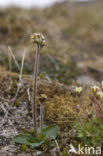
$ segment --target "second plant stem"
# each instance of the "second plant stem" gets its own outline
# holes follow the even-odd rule
[[[34,69],[33,82],[33,115],[34,129],[34,135],[37,136],[37,125],[36,121],[37,115],[37,82],[38,72],[39,64],[40,50],[40,46],[38,43],[36,49],[35,65]]]
[[[42,133],[43,123],[43,103],[41,103],[40,108],[40,129]]]

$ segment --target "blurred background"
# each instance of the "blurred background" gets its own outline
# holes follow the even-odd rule
[[[0,1],[0,6],[4,7],[11,6],[12,4],[12,6],[27,7],[35,7],[33,6],[40,7],[45,7],[50,6],[50,5],[55,3],[56,2],[61,2],[65,0],[41,0],[37,1],[39,0],[21,0],[23,1],[19,0],[14,0],[16,1],[12,0],[3,0],[5,1]],[[76,0],[79,1],[89,1],[87,0]],[[66,0],[66,1],[70,1],[68,0]],[[70,0],[71,1],[73,0]]]
[[[67,0],[24,0],[14,0],[4,0],[0,2],[0,60],[1,70],[5,71],[9,70],[8,50],[8,46],[10,46],[20,65],[21,61],[21,56],[25,47],[27,51],[26,58],[24,68],[24,74],[32,74],[33,70],[33,65],[35,56],[35,51],[34,47],[30,41],[30,35],[35,32],[41,32],[46,38],[47,42],[47,46],[43,49],[41,53],[40,68],[39,75],[41,79],[47,77],[52,80],[60,81],[58,82],[69,85],[78,83],[80,84],[91,83],[94,81],[99,81],[103,80],[103,63],[102,59],[103,53],[103,0],[75,0],[71,1]],[[11,60],[12,67],[11,72],[18,72],[15,63]]]

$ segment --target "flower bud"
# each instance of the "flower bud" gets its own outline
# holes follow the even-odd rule
[[[41,94],[41,97],[45,99],[47,99],[47,95],[43,94]]]

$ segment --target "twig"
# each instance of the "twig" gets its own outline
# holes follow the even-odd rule
[[[31,101],[30,89],[31,88],[27,88],[27,93],[29,101]]]
[[[53,137],[54,140],[57,147],[58,153],[59,151],[60,156],[62,156],[59,145],[56,139]]]
[[[18,70],[20,71],[20,67],[12,51],[10,47],[8,46],[9,51],[14,60],[16,65],[17,65]]]

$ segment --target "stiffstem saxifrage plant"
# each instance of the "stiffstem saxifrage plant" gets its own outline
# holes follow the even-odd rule
[[[81,95],[85,96],[84,97],[84,100],[88,100],[86,104],[86,108],[87,112],[85,116],[85,110],[83,107],[83,111],[80,115],[76,114],[80,117],[74,122],[74,126],[73,130],[76,130],[76,136],[78,140],[78,143],[85,145],[89,146],[93,145],[92,146],[96,147],[98,146],[102,148],[103,142],[103,109],[103,81],[101,84],[101,88],[100,86],[93,85],[95,86],[90,87],[86,88],[88,87],[81,88],[83,87],[77,87],[76,86],[75,91],[79,97],[80,99]],[[81,93],[85,92],[86,89],[88,89],[88,90],[87,94],[83,94]],[[82,106],[80,101],[80,107]]]
[[[38,74],[39,62],[40,52],[41,48],[43,48],[46,44],[46,43],[45,39],[43,35],[39,33],[33,33],[35,34],[31,35],[31,39],[32,43],[36,44],[36,51],[35,64],[33,78],[33,95],[32,99],[33,109],[33,114],[34,128],[34,135],[37,136],[37,127],[36,123],[37,111],[37,107],[36,109],[37,105],[37,78]]]
[[[34,128],[33,132],[31,132],[27,130],[22,134],[15,136],[14,135],[13,141],[16,143],[28,145],[37,148],[35,147],[39,147],[44,143],[48,144],[51,142],[47,140],[55,140],[58,134],[58,129],[59,129],[57,125],[43,126],[43,103],[46,99],[48,97],[44,94],[41,94],[40,103],[41,101],[40,108],[40,127],[37,127],[37,121],[36,123],[37,115],[37,80],[39,67],[39,63],[40,51],[46,44],[46,43],[45,39],[43,35],[39,33],[33,33],[35,34],[31,35],[31,40],[33,44],[36,44],[36,51],[35,64],[33,76],[33,93],[32,97],[33,113],[33,118]]]

